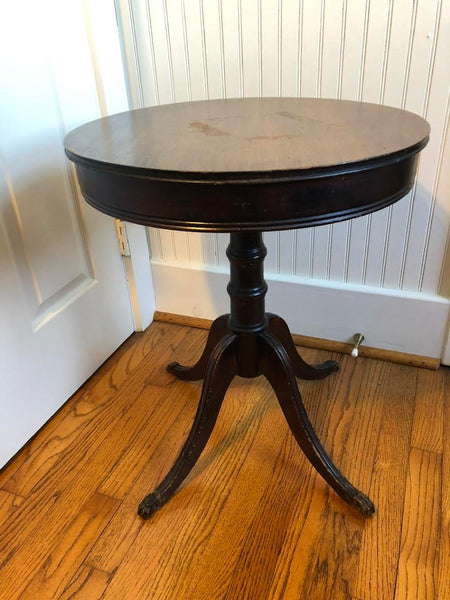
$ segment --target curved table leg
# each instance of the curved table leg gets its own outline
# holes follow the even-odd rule
[[[311,463],[330,486],[348,503],[360,511],[363,516],[368,517],[372,516],[375,511],[374,505],[370,499],[351,484],[337,468],[321,444],[314,430],[304,407],[302,400],[287,353],[280,341],[268,332],[262,332],[259,337],[260,343],[260,365],[261,371],[272,385],[289,426],[299,445]]]
[[[287,324],[280,316],[268,312],[268,331],[281,342],[287,353],[291,362],[296,377],[306,380],[316,380],[325,378],[331,373],[339,369],[339,365],[336,361],[329,360],[317,365],[310,365],[304,361],[298,353],[293,341]]]
[[[204,378],[209,358],[212,353],[214,348],[221,338],[225,336],[228,332],[228,323],[229,315],[225,314],[215,319],[211,326],[205,347],[199,360],[191,367],[181,365],[177,362],[170,363],[167,367],[167,371],[182,380],[196,381]]]
[[[208,362],[200,401],[191,431],[178,457],[169,472],[163,480],[151,494],[145,497],[139,506],[138,513],[143,519],[148,519],[169,500],[194,466],[210,436],[218,416],[226,390],[237,372],[237,335],[229,334],[222,338],[214,349]]]

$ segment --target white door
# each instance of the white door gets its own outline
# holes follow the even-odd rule
[[[113,220],[89,208],[80,197],[72,167],[64,157],[62,141],[65,132],[82,123],[98,117],[102,100],[99,96],[95,60],[89,40],[89,29],[81,0],[66,2],[17,0],[2,4],[2,37],[0,43],[0,160],[0,467],[10,458],[90,375],[132,332],[134,327],[124,267],[119,251]],[[122,69],[119,57],[116,69]]]

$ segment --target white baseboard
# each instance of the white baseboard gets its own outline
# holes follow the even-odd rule
[[[355,332],[364,333],[366,346],[436,358],[441,358],[446,339],[450,302],[442,297],[362,286],[340,284],[328,281],[307,280],[297,277],[269,274],[265,275],[269,288],[266,298],[266,311],[277,313],[287,321],[292,333],[348,343]],[[207,270],[153,261],[152,266],[154,287],[156,294],[156,310],[171,313],[210,319],[229,311],[228,296],[225,289],[230,275],[223,270]]]

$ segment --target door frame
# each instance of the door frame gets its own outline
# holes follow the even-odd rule
[[[122,54],[122,47],[118,28],[115,3],[108,0],[82,0],[86,26],[86,32],[90,50],[95,79],[100,113],[101,117],[129,110],[130,104]],[[145,330],[153,320],[155,309],[155,301],[150,262],[150,247],[147,229],[142,226],[127,223],[125,229],[128,240],[128,252],[123,256],[136,332]]]

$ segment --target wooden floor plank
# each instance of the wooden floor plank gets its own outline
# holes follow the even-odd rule
[[[415,409],[412,433],[411,445],[416,448],[431,452],[442,454],[443,442],[442,438],[443,434],[443,417],[445,386],[445,381],[440,372],[437,377],[436,374],[430,371],[423,370],[417,373],[417,390],[415,400]]]
[[[172,499],[151,521],[143,522],[136,514],[137,504],[167,472],[189,431],[202,384],[178,381],[164,369],[172,359],[191,364],[201,351],[207,332],[168,324],[154,324],[148,331],[127,341],[109,363],[105,364],[18,456],[0,472],[0,583],[0,600],[21,598],[104,600],[142,599],[219,600],[329,600],[405,600],[450,599],[450,481],[450,368],[433,372],[361,358],[357,360],[312,349],[299,349],[303,357],[313,363],[336,357],[343,368],[323,381],[299,382],[305,405],[324,445],[347,477],[373,498],[378,511],[372,520],[364,521],[325,484],[298,449],[265,379],[235,381],[228,393],[213,435],[193,472]]]
[[[50,552],[42,565],[20,596],[21,600],[34,600],[41,598],[47,600],[57,600],[62,594],[96,539],[105,527],[118,507],[119,501],[100,494],[95,493],[81,509],[67,530]]]
[[[272,475],[250,525],[238,559],[234,567],[224,600],[253,600],[253,598],[268,598],[273,584],[281,584],[283,594],[269,597],[284,597],[283,577],[278,570],[280,556],[284,548],[289,547],[292,555],[292,547],[301,546],[303,552],[310,550],[320,532],[317,520],[313,528],[308,529],[306,515],[314,515],[315,511],[321,510],[326,492],[323,482],[300,453],[298,446],[291,433],[287,432],[282,442],[280,451],[274,465]],[[295,569],[298,574],[297,566],[290,562],[282,565]]]
[[[375,442],[375,462],[369,492],[376,506],[377,512],[373,519],[367,522],[362,534],[356,576],[350,592],[356,597],[366,600],[392,599],[394,594],[400,546],[399,542],[401,534],[402,520],[412,424],[418,371],[406,366],[392,364],[384,366],[378,389],[377,397],[372,400],[378,404],[382,413],[382,423],[379,436]]]
[[[111,577],[111,575],[88,566],[82,565],[68,584],[59,598],[59,600],[100,600]]]
[[[441,487],[441,455],[413,448],[410,453],[403,519],[397,583],[395,593],[395,600],[434,600],[437,596],[439,574],[438,569]]]
[[[447,376],[444,380],[444,396],[443,405],[444,409],[443,422],[443,444],[442,467],[441,514],[441,524],[439,546],[439,573],[438,598],[443,600],[450,599],[450,492],[450,367],[447,371]]]
[[[23,501],[22,497],[18,496],[2,490],[0,490],[0,527],[2,527],[4,522],[13,517],[15,512]]]

